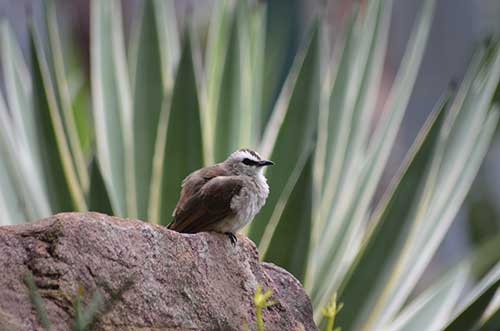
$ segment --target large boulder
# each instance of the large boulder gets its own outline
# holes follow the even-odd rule
[[[215,233],[181,234],[157,225],[95,213],[63,213],[26,225],[0,227],[0,330],[38,330],[40,327],[23,278],[28,272],[32,273],[54,330],[69,330],[74,317],[74,302],[76,293],[84,292],[84,304],[89,302],[93,292],[100,291],[106,299],[118,291],[131,278],[133,283],[107,313],[99,317],[96,330],[242,330],[246,324],[249,330],[256,330],[253,296],[258,284],[273,291],[273,298],[278,303],[263,310],[265,331],[282,330],[318,330],[312,319],[311,304],[300,283],[288,272],[272,264],[259,262],[258,253],[254,244],[244,236],[238,236],[238,242],[234,247],[225,235]]]

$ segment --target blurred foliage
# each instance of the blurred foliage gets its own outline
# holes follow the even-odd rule
[[[500,231],[500,227],[498,223],[500,216],[497,206],[494,201],[492,201],[493,195],[478,194],[468,198],[467,204],[469,233],[471,238],[474,243],[479,243],[492,237]]]
[[[73,298],[73,305],[74,317],[71,330],[76,331],[87,331],[94,330],[99,319],[110,311],[115,304],[122,300],[123,296],[134,284],[134,275],[124,281],[123,285],[118,289],[114,291],[106,299],[98,289],[92,295],[86,306],[84,305],[85,295],[84,287],[80,286]],[[49,331],[53,329],[49,320],[49,317],[44,305],[43,300],[36,285],[35,279],[31,273],[27,273],[23,280],[29,292],[30,299],[35,310],[36,316],[44,331]]]
[[[301,280],[312,298],[316,321],[322,322],[321,310],[335,292],[344,306],[335,323],[344,330],[423,330],[456,329],[456,325],[489,325],[498,319],[498,313],[483,314],[498,286],[500,251],[498,235],[486,242],[487,254],[473,254],[414,298],[409,297],[450,226],[467,193],[485,155],[498,122],[499,110],[494,95],[500,80],[500,44],[496,40],[478,49],[456,94],[445,93],[426,122],[383,198],[373,207],[375,194],[403,119],[421,63],[432,22],[435,0],[423,0],[404,56],[382,110],[377,107],[391,18],[392,0],[368,0],[363,7],[353,9],[331,53],[325,41],[326,24],[320,15],[313,23],[288,67],[280,62],[291,43],[279,41],[279,28],[270,27],[273,7],[262,2],[217,0],[210,17],[205,45],[203,34],[188,21],[183,27],[177,24],[173,1],[151,0],[140,2],[140,13],[132,23],[131,38],[125,39],[120,1],[92,0],[91,5],[90,81],[68,66],[66,46],[61,40],[55,5],[47,0],[44,25],[30,30],[32,69],[28,68],[7,24],[1,25],[1,57],[6,98],[0,98],[0,224],[17,224],[62,211],[91,209],[166,225],[178,196],[180,181],[194,169],[222,160],[237,147],[252,147],[277,163],[266,173],[272,191],[264,208],[246,231],[257,244],[262,258],[280,264]],[[459,296],[476,274],[486,274],[466,296]]]

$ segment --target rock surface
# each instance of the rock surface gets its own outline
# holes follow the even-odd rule
[[[263,310],[265,330],[318,330],[312,319],[312,308],[308,298],[298,281],[285,270],[268,263],[260,263],[255,245],[242,235],[234,248],[225,235],[213,233],[181,234],[156,225],[94,213],[63,213],[34,223],[0,228],[0,330],[41,330],[22,278],[29,271],[33,275],[54,330],[70,330],[74,315],[73,302],[78,289],[83,287],[84,303],[88,303],[93,293],[98,290],[107,298],[133,276],[133,284],[110,310],[99,318],[95,330],[243,330],[246,323],[248,330],[256,330],[253,296],[258,283],[273,290],[273,298],[279,303]]]

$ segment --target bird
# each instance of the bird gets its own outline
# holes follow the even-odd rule
[[[247,148],[241,148],[230,154],[226,160],[220,163],[202,168],[191,173],[182,181],[180,196],[172,215],[173,219],[167,228],[181,233],[192,233],[213,231],[226,234],[234,247],[237,240],[235,233],[251,221],[264,205],[269,193],[269,187],[263,172],[264,167],[275,164],[271,161],[263,159],[257,152]]]

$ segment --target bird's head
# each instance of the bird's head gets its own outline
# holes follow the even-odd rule
[[[262,173],[264,167],[270,165],[275,164],[271,161],[267,160],[263,160],[260,155],[256,152],[252,150],[248,149],[239,149],[231,154],[224,162],[227,167],[229,167],[235,175],[255,176]]]

